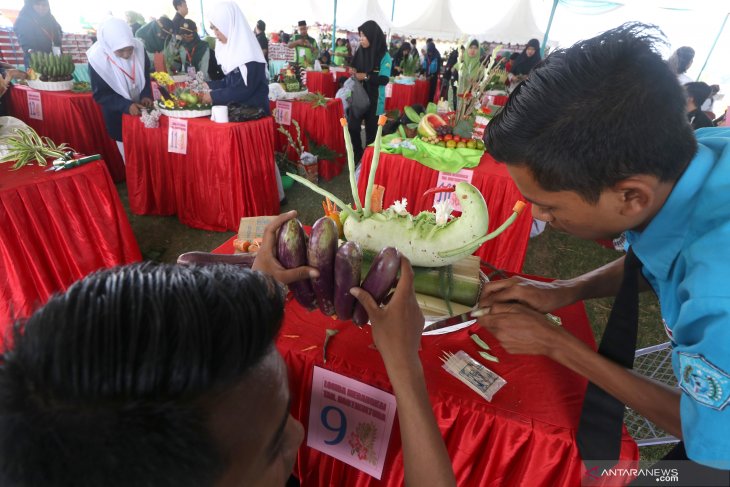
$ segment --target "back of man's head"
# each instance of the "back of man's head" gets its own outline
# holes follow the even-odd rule
[[[19,328],[13,348],[6,352],[0,369],[0,486],[108,486],[157,485],[194,486],[213,485],[229,460],[217,445],[206,424],[210,400],[235,386],[269,353],[281,323],[284,297],[275,282],[261,274],[225,266],[201,268],[146,264],[98,272],[71,286],[66,293],[54,297]]]
[[[629,23],[564,49],[557,50],[536,66],[528,78],[515,89],[503,110],[490,121],[486,136],[486,148],[499,161],[527,167],[543,189],[550,191],[568,190],[576,192],[589,202],[596,202],[603,190],[632,175],[645,174],[656,176],[662,181],[676,180],[696,152],[696,141],[686,118],[684,93],[677,80],[654,48],[661,34],[656,27],[637,23]]]

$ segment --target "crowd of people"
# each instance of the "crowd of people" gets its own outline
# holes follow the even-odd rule
[[[714,88],[686,78],[691,48],[682,47],[667,62],[656,52],[663,36],[653,27],[632,22],[541,58],[539,41],[531,39],[523,50],[499,58],[515,85],[505,107],[490,122],[485,141],[488,151],[506,167],[522,194],[532,203],[534,217],[557,229],[585,239],[604,239],[627,233],[628,255],[578,278],[545,283],[516,278],[486,284],[479,305],[489,311],[477,321],[511,354],[544,355],[589,380],[604,402],[627,405],[683,441],[667,456],[710,470],[730,470],[730,357],[727,353],[730,292],[725,280],[730,260],[730,128],[714,128],[704,108]],[[283,285],[319,275],[315,268],[284,269],[274,256],[278,228],[297,214],[291,212],[276,218],[267,228],[252,271],[223,266],[207,268],[147,264],[102,271],[85,278],[16,325],[11,348],[3,354],[0,371],[0,485],[56,485],[286,485],[303,436],[302,426],[291,416],[286,367],[273,342],[282,324],[284,305]],[[424,319],[415,296],[411,264],[404,258],[393,298],[381,308],[364,289],[351,290],[370,315],[374,342],[385,364],[397,401],[406,485],[455,486],[454,473],[429,402],[419,350]],[[121,141],[121,114],[135,115],[152,103],[149,74],[155,57],[177,38],[188,63],[207,69],[203,46],[184,0],[175,0],[175,19],[159,18],[133,30],[123,19],[109,19],[101,25],[88,55],[94,99],[101,105],[109,136]],[[544,314],[578,301],[598,297],[634,295],[615,302],[616,314],[637,314],[639,290],[653,290],[659,298],[680,388],[669,388],[633,372],[602,345],[598,352],[546,318]],[[361,83],[371,105],[351,123],[356,152],[362,122],[368,144],[375,136],[375,117],[384,111],[385,84],[417,55],[423,76],[466,82],[482,69],[486,55],[477,40],[442,57],[431,39],[420,57],[415,40],[402,44],[392,58],[382,29],[371,19],[358,28],[359,48],[351,55],[346,43],[337,46],[331,59],[351,67],[353,83]],[[238,4],[224,1],[211,8],[209,17],[221,79],[210,79],[207,103],[241,102],[269,111],[265,24],[260,20],[252,30]],[[24,53],[55,49],[57,28],[45,0],[27,0],[21,28],[33,19],[47,27],[22,36]],[[301,63],[321,59],[320,49],[302,20],[297,34],[285,40]],[[577,435],[582,454],[593,444],[620,441],[620,428],[598,436],[581,422]]]

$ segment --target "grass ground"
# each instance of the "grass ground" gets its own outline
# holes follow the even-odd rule
[[[529,244],[524,269],[524,273],[559,278],[569,278],[594,269],[617,258],[620,254],[590,241],[586,241],[548,229],[543,234],[532,239]],[[174,262],[179,254],[194,250],[210,251],[232,236],[233,232],[218,233],[193,229],[179,223],[176,217],[137,216],[129,211],[126,185],[120,183],[117,187],[145,259],[162,262]],[[638,348],[665,342],[667,338],[662,327],[658,302],[653,295],[646,294],[641,297]],[[322,215],[321,198],[299,184],[295,184],[287,193],[288,204],[282,207],[282,211],[296,209],[302,222],[306,225],[311,225]],[[597,342],[601,336],[611,308],[611,298],[586,301],[586,308]],[[320,182],[320,186],[347,201],[351,200],[348,177],[344,174],[328,182]],[[664,456],[669,448],[664,446],[641,448],[642,461],[652,462]]]

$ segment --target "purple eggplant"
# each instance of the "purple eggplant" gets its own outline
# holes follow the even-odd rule
[[[401,263],[401,257],[399,252],[394,247],[386,247],[376,256],[368,273],[362,283],[361,288],[370,293],[377,304],[383,303],[392,287],[396,284],[397,278]],[[366,311],[361,304],[356,302],[352,320],[356,325],[361,326],[365,324],[369,319]]]
[[[334,302],[335,278],[334,266],[338,242],[338,228],[332,219],[328,217],[322,217],[313,224],[308,247],[307,257],[309,265],[319,270],[319,277],[311,279],[313,288],[319,308],[324,315],[331,316],[335,314]]]
[[[237,254],[218,254],[194,251],[185,253],[180,255],[177,260],[177,264],[192,265],[204,265],[227,264],[247,268],[251,268],[255,259],[255,254],[251,253]]]
[[[363,254],[360,245],[355,242],[347,242],[339,248],[336,254],[334,267],[335,275],[334,307],[338,319],[347,320],[352,318],[353,313],[356,301],[355,297],[350,294],[350,289],[360,285]]]
[[[277,257],[282,266],[289,269],[307,265],[307,250],[306,237],[301,224],[297,219],[289,220],[280,228],[277,241]],[[303,306],[311,310],[315,308],[315,295],[310,280],[307,279],[291,283],[288,286],[297,301]]]

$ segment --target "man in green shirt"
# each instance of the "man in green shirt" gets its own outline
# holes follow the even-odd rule
[[[303,20],[298,22],[298,26],[299,34],[296,33],[287,47],[295,49],[295,62],[303,65],[306,67],[312,67],[315,59],[317,59],[319,55],[319,50],[315,39],[309,36],[308,33],[306,21]]]

